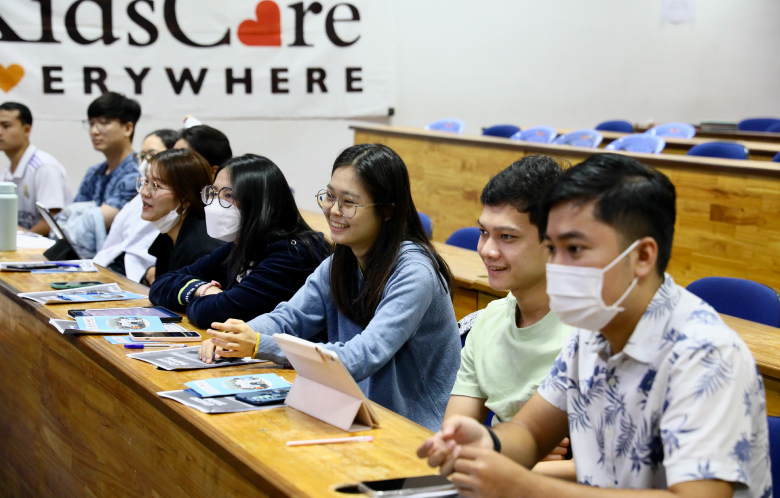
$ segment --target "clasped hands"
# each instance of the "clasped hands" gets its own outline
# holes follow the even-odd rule
[[[445,420],[441,430],[422,444],[417,451],[417,457],[426,458],[430,467],[440,467],[440,475],[447,476],[457,486],[460,495],[467,498],[484,497],[496,498],[521,496],[523,488],[528,485],[530,480],[539,478],[538,476],[516,462],[494,450],[492,438],[484,425],[474,419],[463,416],[453,416]],[[561,460],[566,451],[569,441],[565,440],[544,460]]]
[[[212,338],[202,342],[199,351],[199,359],[208,364],[222,357],[236,357],[240,358],[252,356],[257,342],[257,333],[242,320],[228,319],[225,323],[216,322],[212,323],[206,334]]]

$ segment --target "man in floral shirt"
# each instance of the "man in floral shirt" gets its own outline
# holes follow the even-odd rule
[[[710,306],[678,285],[664,272],[671,254],[675,214],[675,189],[666,176],[622,155],[599,154],[566,171],[546,195],[547,220],[539,226],[552,253],[546,270],[551,309],[575,329],[538,392],[509,423],[497,425],[494,432],[465,418],[447,419],[441,431],[422,445],[417,453],[450,477],[464,497],[557,496],[570,497],[636,496],[725,497],[772,497],[764,391],[760,373],[748,348]],[[579,484],[567,483],[527,471],[569,432]]]

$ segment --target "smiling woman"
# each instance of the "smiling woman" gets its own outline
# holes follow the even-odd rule
[[[196,152],[186,149],[170,149],[155,155],[152,159],[148,177],[138,179],[136,186],[143,203],[141,218],[152,223],[161,233],[149,249],[149,254],[157,258],[156,265],[147,271],[146,281],[150,284],[161,275],[188,265],[220,246],[222,242],[209,237],[207,233],[203,206],[199,193],[204,186],[211,184],[211,168],[207,161]]]

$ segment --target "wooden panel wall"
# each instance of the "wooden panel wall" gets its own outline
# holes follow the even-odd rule
[[[780,176],[773,172],[731,171],[722,167],[709,169],[682,163],[678,165],[657,167],[671,178],[677,189],[677,220],[672,259],[669,270],[678,283],[685,285],[699,278],[716,275],[751,279],[780,290]],[[480,143],[356,129],[355,143],[375,142],[387,145],[399,153],[409,168],[416,207],[431,217],[434,229],[434,240],[443,242],[457,228],[475,225],[481,210],[479,194],[490,177],[524,155],[539,152],[538,146],[531,152],[489,143]],[[582,154],[573,154],[567,159],[575,164],[583,160]]]

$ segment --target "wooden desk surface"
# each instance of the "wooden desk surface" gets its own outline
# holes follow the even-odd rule
[[[749,151],[749,159],[761,161],[771,161],[776,154],[780,151],[780,142],[753,141],[743,138],[733,137],[729,139],[717,139],[697,134],[694,138],[688,139],[669,137],[663,137],[666,143],[663,154],[685,154],[692,146],[715,141],[728,141],[738,143],[746,147]],[[617,139],[627,135],[627,133],[604,131],[599,131],[604,138],[599,148],[603,148],[608,144]],[[575,131],[574,129],[564,128],[557,129],[559,135]],[[524,129],[529,128],[530,126],[522,128]]]
[[[231,414],[208,415],[157,395],[158,391],[181,389],[184,382],[197,379],[263,372],[276,373],[292,381],[295,372],[281,369],[270,363],[205,370],[171,372],[159,370],[147,363],[127,358],[123,345],[112,345],[100,336],[63,336],[47,323],[50,318],[67,318],[68,305],[40,305],[18,298],[15,293],[48,290],[50,282],[89,279],[120,283],[121,288],[146,295],[148,289],[101,268],[100,273],[52,274],[0,273],[0,345],[15,353],[0,364],[0,433],[4,438],[0,455],[0,481],[9,495],[51,496],[341,496],[331,488],[339,484],[375,479],[432,473],[425,463],[415,457],[414,450],[431,432],[377,405],[382,428],[366,432],[376,438],[374,443],[287,448],[285,441],[345,436],[344,432],[288,407]],[[0,254],[0,261],[42,260],[39,250]],[[120,306],[149,305],[148,300],[135,300]],[[94,303],[94,307],[115,307],[117,303]],[[182,323],[188,329],[197,330],[185,319]]]

